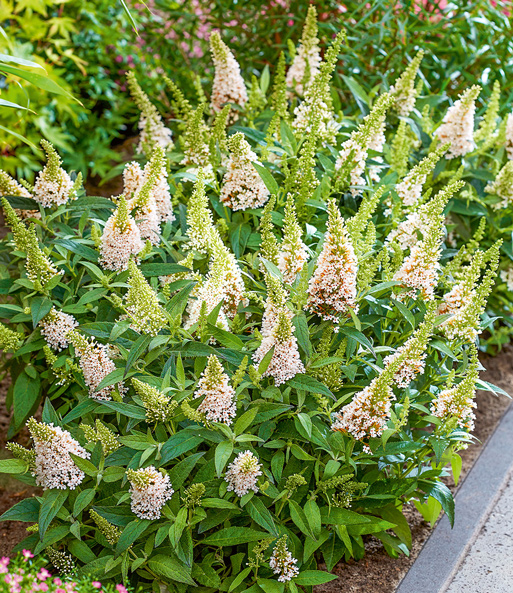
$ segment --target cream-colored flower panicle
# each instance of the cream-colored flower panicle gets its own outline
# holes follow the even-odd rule
[[[439,271],[441,267],[439,262],[444,231],[444,221],[443,210],[449,199],[465,184],[461,181],[453,181],[444,188],[423,207],[423,222],[424,228],[423,239],[419,241],[411,248],[410,253],[403,262],[399,270],[395,274],[393,279],[409,290],[400,297],[408,296],[415,297],[418,291],[423,299],[430,300],[434,298],[434,290],[437,284]]]
[[[104,269],[116,271],[123,271],[127,269],[131,257],[136,256],[144,247],[139,228],[133,218],[129,213],[127,203],[124,197],[121,196],[117,210],[108,219],[101,239],[100,256],[100,263]]]
[[[45,140],[41,140],[41,144],[47,156],[47,163],[41,172],[39,172],[34,185],[34,199],[45,207],[58,206],[76,198],[76,193],[74,184],[67,172],[61,168],[61,160],[51,143]]]
[[[136,470],[128,469],[126,473],[128,479],[131,485],[129,490],[131,497],[131,510],[136,516],[142,519],[155,520],[160,519],[162,508],[168,500],[170,500],[174,492],[168,475],[156,470],[155,466],[150,466],[146,468]]]
[[[35,226],[33,223],[27,228],[24,223],[20,221],[14,210],[6,199],[2,197],[1,201],[4,212],[6,222],[12,229],[14,243],[17,249],[26,254],[26,260],[25,264],[27,276],[34,284],[35,290],[40,290],[44,288],[48,282],[58,274],[64,273],[55,267],[53,263],[40,247],[36,232]]]
[[[140,139],[137,149],[138,152],[143,152],[147,155],[151,154],[155,147],[160,147],[165,150],[173,148],[172,134],[171,130],[164,125],[162,118],[158,111],[138,84],[134,72],[129,71],[127,75],[127,80],[131,95],[138,108],[141,112],[139,123]]]
[[[399,356],[394,357],[387,362],[383,370],[362,390],[356,394],[351,402],[343,407],[340,413],[335,414],[335,420],[332,426],[332,430],[348,433],[354,438],[365,443],[368,439],[381,437],[390,418],[391,403],[395,398],[392,389],[397,374],[408,353],[403,351]],[[364,450],[369,452],[368,444],[364,444]]]
[[[266,354],[274,347],[274,351],[268,366],[263,375],[273,377],[276,385],[278,386],[284,383],[299,373],[304,373],[305,369],[300,357],[298,348],[297,339],[294,335],[295,329],[291,322],[290,315],[287,310],[279,310],[276,322],[270,334],[263,338],[260,346],[253,355],[253,360],[259,364]]]
[[[194,394],[194,399],[203,398],[198,408],[198,412],[204,414],[207,421],[212,422],[220,422],[229,425],[231,425],[236,415],[236,409],[235,390],[229,384],[229,378],[218,359],[215,355],[210,355],[208,361],[207,365],[201,376],[197,389]]]
[[[317,23],[317,15],[315,6],[310,5],[308,11],[305,23],[303,29],[301,41],[290,67],[287,72],[286,81],[287,87],[294,89],[297,94],[302,96],[307,85],[318,74],[321,61],[319,42],[317,35],[318,30]]]
[[[475,146],[474,137],[474,118],[476,107],[475,102],[481,90],[479,86],[475,85],[462,93],[457,101],[448,110],[441,124],[435,132],[436,135],[442,143],[450,143],[450,147],[448,152],[446,158],[450,159],[465,155],[473,150]]]
[[[434,323],[437,312],[437,307],[431,302],[424,320],[415,332],[394,354],[387,356],[384,360],[385,365],[391,364],[400,359],[400,363],[393,377],[395,384],[399,387],[406,388],[419,375],[424,374],[425,364],[425,360],[427,355],[426,348],[433,331]]]
[[[44,489],[74,489],[81,483],[85,476],[84,472],[77,467],[71,457],[70,453],[87,460],[91,456],[68,432],[57,426],[37,422],[33,417],[26,422],[34,444],[35,457],[34,462],[34,475],[36,479],[36,484]]]
[[[473,409],[477,406],[474,400],[477,380],[479,375],[478,370],[478,364],[477,349],[472,345],[472,359],[464,379],[454,387],[448,387],[440,393],[431,405],[431,414],[439,418],[445,422],[455,420],[457,426],[470,432],[474,429],[474,424],[475,416]]]
[[[123,171],[123,194],[127,201],[132,200],[135,194],[142,186],[145,180],[145,174],[138,162],[133,161],[126,164]]]
[[[24,187],[4,171],[0,169],[0,196],[16,196],[32,198],[32,194]],[[34,218],[41,219],[41,213],[37,210],[15,209],[15,211],[18,217],[23,220],[29,218]]]
[[[225,476],[225,480],[228,484],[227,491],[234,491],[237,496],[242,497],[251,490],[256,493],[259,491],[257,483],[258,477],[262,475],[261,466],[257,457],[251,451],[247,450],[239,453],[235,460],[229,465]]]
[[[240,73],[240,67],[232,53],[222,40],[218,32],[213,32],[210,37],[210,46],[215,68],[215,72],[211,98],[211,106],[214,112],[221,111],[225,104],[234,104],[243,108],[248,100],[246,87],[243,79]],[[238,120],[237,110],[232,109],[230,113],[230,122]]]
[[[67,336],[69,332],[77,327],[78,323],[72,315],[64,313],[53,308],[39,323],[41,329],[41,333],[50,347],[57,351],[60,351],[68,347],[69,343]]]
[[[109,356],[109,350],[107,346],[99,343],[92,337],[89,340],[74,330],[67,334],[68,341],[74,346],[79,358],[79,366],[82,371],[85,383],[88,388],[90,397],[99,400],[111,400],[115,386],[113,385],[104,388],[96,392],[96,390],[101,381],[116,368],[114,363]],[[125,392],[123,384],[119,382],[118,387],[121,395]]]
[[[495,209],[508,208],[513,202],[513,160],[509,160],[499,172],[495,180],[489,183],[485,188],[485,192],[497,196],[501,200],[491,206]]]
[[[148,283],[134,261],[130,260],[128,264],[129,275],[128,284],[129,287],[124,299],[123,304],[130,320],[132,321],[131,327],[137,332],[156,336],[162,328],[167,324],[167,317],[165,312],[159,303],[157,295]]]
[[[417,90],[415,86],[415,81],[420,64],[423,58],[424,50],[419,50],[404,72],[390,89],[390,93],[394,98],[395,102],[394,107],[398,114],[403,117],[407,117],[414,109],[417,96]]]
[[[297,559],[293,558],[286,545],[287,539],[286,535],[279,539],[274,548],[269,561],[269,567],[273,570],[274,574],[279,575],[277,580],[280,582],[286,582],[290,581],[299,574],[299,569],[297,566]]]
[[[207,277],[196,286],[189,302],[187,310],[189,318],[186,324],[186,330],[194,325],[199,319],[202,303],[205,301],[208,315],[221,301],[223,304],[218,322],[224,329],[228,329],[226,317],[233,319],[236,315],[239,304],[247,302],[244,296],[245,289],[241,270],[233,253],[224,245],[218,230],[214,227],[212,215],[209,208],[204,188],[203,176],[200,172],[195,185],[195,188],[190,200],[187,214],[188,232],[191,246],[201,252],[210,255],[209,271]]]
[[[260,332],[263,338],[270,336],[277,322],[279,313],[282,311],[292,320],[293,316],[293,312],[287,308],[288,293],[284,288],[279,279],[266,272],[265,279],[267,290],[267,294]]]
[[[332,430],[348,433],[357,440],[364,441],[370,438],[379,438],[385,429],[390,416],[391,402],[395,397],[391,389],[392,375],[382,372],[366,387],[355,395],[350,403],[343,407],[341,413],[335,415],[335,420],[332,426]]]
[[[416,204],[421,197],[423,186],[427,179],[428,174],[435,168],[436,164],[447,150],[450,145],[446,144],[429,153],[418,165],[417,165],[409,172],[401,182],[397,184],[395,190],[405,206],[412,206]]]
[[[318,315],[325,320],[330,320],[334,323],[339,323],[341,315],[346,314],[350,308],[357,311],[356,299],[357,289],[357,259],[346,230],[343,219],[333,199],[328,203],[328,212],[329,216],[327,230],[322,251],[318,258],[315,271],[309,283],[308,294],[308,310]]]
[[[239,132],[230,137],[228,143],[230,154],[226,172],[223,178],[223,185],[221,189],[220,200],[234,210],[245,210],[251,208],[261,208],[269,198],[269,191],[262,180],[252,163],[258,161],[258,157],[251,149],[243,134]]]
[[[334,168],[349,176],[351,186],[360,186],[365,185],[365,180],[363,176],[369,149],[381,152],[384,144],[384,127],[387,110],[393,103],[393,98],[386,92],[378,98],[370,113],[364,119],[360,125],[342,145]],[[357,188],[353,187],[351,191],[356,196],[359,192]],[[378,170],[374,168],[371,175],[375,178]]]
[[[302,240],[302,231],[297,219],[295,205],[291,194],[288,194],[285,209],[283,232],[283,240],[281,244],[278,256],[278,268],[283,275],[283,279],[286,284],[291,285],[296,279],[298,273],[302,270],[305,263],[308,259],[308,252],[306,246]]]
[[[476,253],[470,265],[465,270],[465,274],[462,281],[455,286],[449,294],[444,297],[445,307],[442,311],[453,315],[440,325],[440,329],[449,340],[460,340],[473,343],[481,331],[481,316],[485,309],[488,298],[494,285],[500,258],[499,252],[502,241],[498,241],[484,254]],[[477,282],[481,272],[481,263],[484,259],[489,263],[481,282]]]

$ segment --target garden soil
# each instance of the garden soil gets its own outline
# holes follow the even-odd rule
[[[412,530],[413,544],[410,557],[403,556],[397,559],[393,559],[387,556],[379,540],[369,535],[366,539],[366,556],[362,561],[340,562],[333,571],[339,578],[332,582],[315,588],[315,593],[394,593],[402,578],[412,564],[432,530],[412,504],[406,512]],[[510,403],[508,398],[481,391],[477,394],[476,422],[475,435],[480,441],[462,452],[463,463],[462,477],[468,472],[479,455],[482,447],[491,434]],[[496,357],[481,356],[481,361],[486,370],[481,377],[509,392],[513,384],[513,347],[507,347]],[[13,480],[0,481],[0,515],[23,498],[39,494],[37,489],[28,487]],[[1,522],[0,527],[0,556],[8,555],[16,544],[28,535],[22,522]],[[9,381],[5,380],[0,383],[0,450],[4,449],[9,416],[5,403]],[[17,438],[25,444],[28,435],[22,434]],[[449,481],[448,485],[454,490],[454,483]]]

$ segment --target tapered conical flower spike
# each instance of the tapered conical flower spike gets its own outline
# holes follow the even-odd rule
[[[183,138],[183,147],[184,157],[180,163],[184,165],[204,166],[208,162],[210,157],[209,142],[209,130],[204,121],[203,117],[206,106],[202,103],[190,115]]]
[[[335,168],[341,172],[341,178],[349,177],[351,185],[356,186],[366,184],[363,176],[364,171],[369,149],[381,149],[378,144],[382,145],[384,125],[387,111],[393,102],[393,98],[387,92],[378,98],[370,113],[364,119],[362,123],[356,131],[352,132],[350,138],[343,143],[335,165]],[[358,190],[353,188],[352,193],[357,194]]]
[[[257,484],[258,476],[262,475],[261,466],[257,457],[251,451],[247,450],[238,454],[235,460],[228,466],[228,470],[225,475],[225,480],[228,484],[227,491],[234,491],[237,496],[242,497],[251,490],[256,493],[260,490]]]
[[[404,260],[400,268],[393,277],[397,281],[410,290],[405,294],[412,297],[416,296],[418,290],[423,299],[430,300],[434,298],[434,289],[437,283],[438,273],[440,269],[439,259],[441,252],[441,246],[444,230],[444,223],[443,210],[449,199],[465,184],[461,181],[454,181],[441,190],[426,206],[425,212],[426,229],[422,239],[413,246],[408,257]]]
[[[134,73],[131,70],[127,75],[127,80],[131,95],[138,108],[141,112],[139,123],[140,137],[140,141],[137,148],[138,152],[143,152],[147,155],[151,154],[156,146],[159,146],[165,150],[173,148],[172,135],[171,130],[164,125],[162,118],[158,111],[138,84]]]
[[[240,73],[240,67],[232,53],[222,40],[218,32],[213,32],[210,37],[210,46],[215,68],[215,72],[211,98],[211,106],[214,111],[219,111],[223,108],[225,104],[230,103],[244,107],[248,99],[247,93],[244,81]],[[232,122],[238,119],[237,111],[232,110],[230,116]]]
[[[230,113],[230,106],[226,105],[223,109],[216,114],[213,127],[210,134],[209,146],[210,160],[211,165],[216,168],[221,164],[225,162],[225,154],[228,150],[226,128],[228,124],[228,120]]]
[[[309,82],[318,74],[321,61],[320,50],[319,45],[316,8],[310,4],[308,11],[299,47],[297,51],[292,64],[287,73],[286,82],[288,87],[295,90],[298,95],[302,95]]]
[[[146,410],[146,419],[148,423],[165,422],[169,420],[177,406],[177,403],[172,401],[169,397],[154,387],[135,378],[131,378],[131,382],[137,394],[141,399]]]
[[[437,313],[437,308],[434,302],[431,302],[424,320],[411,337],[393,354],[386,357],[384,361],[385,365],[391,363],[399,358],[402,360],[393,378],[397,386],[405,388],[416,378],[416,376],[423,373],[425,368],[425,360],[427,355],[426,348],[429,340],[433,332],[434,324]]]
[[[79,324],[73,316],[53,308],[39,323],[41,329],[41,333],[50,347],[57,351],[60,351],[68,347],[69,343],[67,335],[70,331],[75,329]]]
[[[473,134],[474,132],[474,117],[476,108],[475,102],[481,90],[477,84],[462,93],[457,101],[448,110],[441,124],[436,131],[435,134],[442,143],[450,143],[450,148],[446,158],[450,159],[465,155],[473,150],[475,146]]]
[[[190,103],[185,97],[178,85],[168,77],[164,76],[164,81],[172,95],[172,98],[170,102],[176,119],[180,119],[187,123],[193,112],[193,109]]]
[[[277,115],[285,120],[289,119],[287,95],[287,85],[285,69],[286,67],[285,54],[281,51],[276,71],[272,94],[270,100],[271,106]]]
[[[400,116],[407,117],[414,109],[417,93],[415,81],[419,67],[424,55],[424,50],[419,50],[404,72],[390,89],[390,93],[393,97],[395,102],[394,107]]]
[[[259,253],[260,257],[265,259],[276,265],[278,264],[279,246],[273,230],[274,226],[272,220],[272,213],[276,204],[276,199],[273,194],[265,206],[261,219],[260,226],[261,240]]]
[[[279,313],[283,311],[291,321],[293,316],[293,312],[287,308],[288,294],[278,278],[268,273],[264,276],[267,288],[267,295],[264,312],[262,319],[262,324],[260,332],[263,338],[271,336],[278,319]]]
[[[487,102],[487,108],[477,130],[474,135],[474,139],[477,143],[483,141],[484,146],[480,147],[481,150],[492,145],[495,141],[497,137],[497,119],[499,114],[500,104],[500,96],[501,90],[499,81],[495,81],[494,83],[492,92]]]
[[[290,317],[285,310],[279,310],[276,322],[269,336],[264,337],[260,346],[253,355],[253,360],[258,364],[270,350],[274,346],[274,351],[270,362],[263,376],[269,376],[273,377],[277,386],[292,378],[299,373],[304,373],[305,369],[300,357],[296,338],[293,333],[295,329],[292,324]]]
[[[220,422],[229,425],[231,425],[236,415],[236,406],[235,391],[229,383],[229,377],[224,371],[221,364],[215,355],[209,356],[207,366],[202,374],[197,389],[194,394],[194,399],[203,398],[198,408],[198,412],[205,415],[206,420],[212,422]]]
[[[26,254],[26,261],[25,265],[28,278],[33,282],[36,290],[42,290],[53,277],[62,272],[56,268],[50,260],[42,251],[39,246],[34,224],[27,229],[24,224],[20,221],[13,209],[4,197],[2,203],[7,224],[11,227],[16,248]]]
[[[459,271],[460,281],[455,284],[449,293],[445,294],[442,301],[439,306],[439,314],[454,314],[466,305],[475,300],[476,296],[475,289],[481,274],[484,263],[484,253],[478,250],[472,257],[471,261],[469,266],[462,267]]]
[[[174,492],[168,475],[156,470],[154,466],[150,466],[146,468],[136,470],[128,469],[126,473],[128,479],[131,484],[130,490],[131,500],[131,511],[138,517],[142,519],[156,520],[160,518],[162,508],[165,504],[172,496]]]
[[[34,444],[35,457],[34,464],[34,475],[36,479],[36,484],[44,489],[73,489],[81,483],[85,476],[84,472],[77,467],[71,457],[70,453],[87,460],[91,456],[76,440],[72,438],[70,433],[57,426],[37,422],[33,417],[26,422]]]
[[[236,315],[239,304],[245,302],[244,296],[245,288],[241,270],[233,254],[224,245],[219,237],[214,237],[210,251],[211,257],[208,274],[205,281],[199,285],[192,295],[187,310],[189,317],[185,328],[189,328],[199,321],[201,309],[204,302],[207,315],[221,302],[223,302],[218,320],[218,325],[224,329],[228,329],[227,317],[233,319]]]
[[[100,515],[92,508],[89,512],[91,518],[94,522],[99,530],[104,536],[108,542],[111,546],[115,546],[119,540],[122,532],[120,528],[112,524],[106,519]]]
[[[319,71],[310,83],[306,89],[304,101],[294,110],[295,117],[292,125],[296,132],[303,135],[311,132],[314,128],[314,122],[316,122],[316,137],[327,143],[333,143],[339,126],[335,120],[330,92],[330,81],[337,61],[341,46],[345,38],[345,32],[341,31],[336,37],[326,53],[324,61],[321,65]]]
[[[4,171],[0,169],[0,196],[19,196],[31,198],[32,196],[30,192]]]
[[[357,213],[353,217],[346,221],[346,226],[349,237],[357,255],[366,253],[367,241],[363,240],[365,231],[369,229],[369,224],[371,224],[371,218],[384,193],[385,188],[382,186],[374,192],[363,198]]]
[[[499,172],[495,180],[487,185],[485,188],[485,192],[499,197],[500,201],[492,206],[495,209],[507,208],[513,201],[513,160],[509,160]]]
[[[419,164],[415,166],[395,188],[398,195],[405,206],[412,206],[416,204],[421,197],[423,185],[426,181],[427,177],[434,169],[436,164],[447,151],[450,146],[448,143],[438,147],[436,150],[429,153]]]
[[[341,315],[346,314],[350,308],[357,311],[356,299],[357,261],[354,249],[350,242],[342,217],[333,199],[328,203],[328,226],[322,251],[318,258],[314,274],[309,283],[307,309],[318,315],[323,319],[330,320],[334,323],[339,323]]]
[[[157,182],[159,173],[161,169],[158,165],[158,158],[149,162],[154,164],[147,172],[144,172],[144,183],[136,192],[133,199],[128,204],[128,208],[135,211],[135,218],[142,240],[148,239],[154,246],[160,244],[160,227],[161,215],[155,197],[154,189]]]
[[[126,164],[123,173],[123,194],[127,201],[132,200],[139,189],[140,189],[144,182],[144,174],[138,162],[134,161]]]
[[[215,230],[211,211],[208,205],[208,199],[205,191],[204,178],[201,169],[198,173],[193,192],[189,200],[187,211],[188,236],[190,240],[191,247],[204,254],[207,253],[208,249],[218,234]]]
[[[283,240],[281,244],[278,259],[278,268],[282,273],[284,282],[290,285],[294,282],[298,274],[302,269],[304,264],[308,259],[308,254],[306,246],[302,240],[302,231],[297,220],[295,206],[291,194],[288,194],[285,209],[285,213],[283,231]]]
[[[130,258],[140,253],[144,246],[138,226],[128,211],[127,203],[123,195],[120,199],[118,207],[108,220],[105,226],[101,241],[100,254],[100,263],[104,269],[116,271],[123,271],[127,269]]]
[[[458,339],[469,342],[473,342],[481,332],[481,316],[485,310],[487,301],[493,287],[497,273],[500,257],[499,253],[501,240],[491,247],[485,255],[485,259],[489,259],[489,265],[480,284],[475,289],[467,290],[468,297],[462,300],[461,304],[454,312],[453,316],[446,320],[440,327],[441,330],[449,339],[454,340]]]
[[[16,196],[32,198],[32,194],[24,187],[4,171],[0,169],[0,196]],[[27,218],[36,218],[40,219],[41,217],[39,210],[14,209],[19,218],[23,220]]]
[[[104,345],[99,343],[93,338],[87,339],[75,330],[71,330],[67,335],[68,341],[74,346],[79,358],[79,366],[82,371],[85,383],[88,388],[90,397],[94,399],[103,400],[111,400],[115,386],[113,385],[104,388],[98,391],[96,389],[104,378],[116,369],[115,365],[108,355],[108,348]],[[122,383],[118,383],[118,389],[121,395],[124,393],[125,389]]]
[[[249,208],[258,208],[263,206],[269,197],[269,191],[262,180],[252,163],[258,161],[258,157],[251,149],[243,134],[239,132],[230,137],[228,144],[230,151],[230,157],[227,166],[227,171],[224,176],[220,197],[221,201],[234,210],[245,210]]]
[[[279,575],[277,580],[284,583],[290,581],[294,578],[299,575],[299,569],[296,565],[298,561],[294,558],[292,556],[287,547],[287,536],[285,535],[278,540],[274,548],[269,561],[269,567],[273,570],[274,574]]]
[[[91,425],[81,424],[80,426],[88,442],[95,443],[100,441],[105,456],[116,450],[121,446],[118,441],[115,433],[112,431],[98,419],[96,418],[95,427],[89,426]]]
[[[474,423],[475,415],[473,410],[476,406],[475,400],[476,383],[479,376],[478,368],[479,362],[477,354],[477,349],[473,344],[471,350],[472,356],[471,361],[464,379],[454,387],[446,389],[440,393],[431,405],[431,411],[432,415],[438,417],[444,422],[455,420],[456,425],[470,432],[474,429]]]
[[[340,413],[335,414],[335,420],[332,426],[332,430],[347,433],[357,440],[365,442],[370,438],[379,438],[383,433],[390,418],[391,403],[395,398],[392,388],[397,372],[407,356],[407,352],[402,352],[401,354],[388,362],[380,373],[372,380],[370,384],[361,391],[355,394],[352,401],[343,407]],[[368,446],[364,444],[364,451],[370,452]]]
[[[157,335],[167,322],[166,314],[160,305],[157,296],[133,260],[128,263],[129,276],[128,283],[129,287],[124,300],[124,307],[132,323],[131,328],[140,333],[152,335]]]
[[[41,172],[39,172],[34,185],[34,199],[45,207],[57,206],[76,198],[76,194],[73,182],[67,173],[60,166],[62,161],[51,143],[45,140],[41,140],[41,144],[47,156],[47,163]]]
[[[15,350],[23,338],[23,336],[20,332],[13,331],[4,325],[5,324],[0,323],[0,349],[6,351],[11,350]]]

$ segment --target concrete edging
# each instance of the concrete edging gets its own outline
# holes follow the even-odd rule
[[[416,560],[401,582],[396,593],[443,593],[447,590],[471,546],[475,541],[488,517],[506,486],[513,471],[513,405],[511,405],[495,430],[484,446],[480,455],[455,495],[456,507],[454,528],[452,530],[447,516],[443,516],[425,544]]]

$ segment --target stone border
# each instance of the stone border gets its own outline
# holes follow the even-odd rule
[[[455,498],[456,503],[455,524],[452,530],[447,516],[443,516],[424,546],[410,569],[401,582],[395,593],[444,593],[450,585],[461,564],[501,494],[506,486],[513,471],[513,404],[508,409],[494,432],[486,443],[480,455],[459,489]]]

